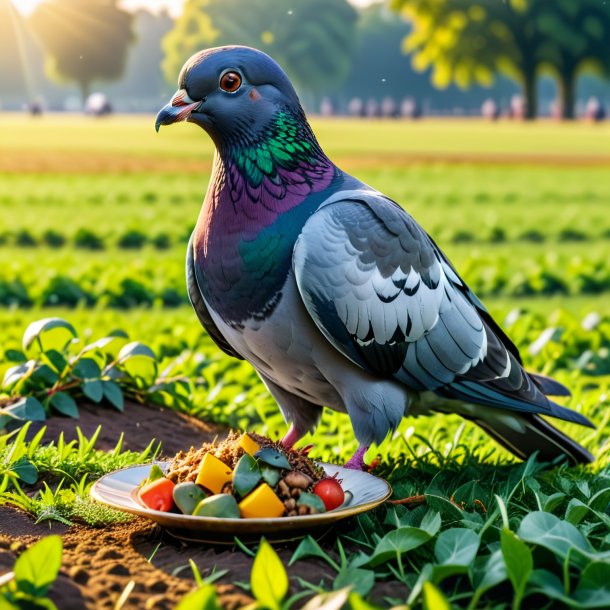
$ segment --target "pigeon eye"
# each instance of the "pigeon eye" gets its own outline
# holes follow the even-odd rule
[[[238,90],[242,83],[241,77],[238,73],[233,71],[230,71],[225,73],[221,76],[219,85],[221,89],[227,92],[232,93]]]

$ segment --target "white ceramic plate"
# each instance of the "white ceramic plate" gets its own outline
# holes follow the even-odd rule
[[[372,509],[387,500],[392,492],[390,485],[384,480],[365,472],[343,468],[332,464],[318,463],[330,477],[336,473],[345,491],[349,491],[354,495],[348,504],[327,513],[293,517],[247,519],[202,517],[156,511],[143,506],[136,500],[136,491],[142,480],[148,477],[151,465],[135,466],[113,472],[101,477],[93,486],[91,490],[92,498],[115,509],[151,519],[166,529],[174,536],[185,540],[207,542],[231,542],[235,536],[244,541],[256,539],[263,535],[272,540],[285,540],[297,538],[318,529],[327,529],[338,521]],[[167,468],[167,463],[157,463],[163,468]]]

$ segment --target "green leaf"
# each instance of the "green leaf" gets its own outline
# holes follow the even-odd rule
[[[565,517],[566,521],[572,524],[576,525],[582,521],[589,511],[589,507],[581,501],[575,498],[572,498],[569,503],[566,510]]]
[[[423,605],[425,610],[451,610],[451,606],[446,598],[443,594],[435,585],[430,582],[425,582],[423,585]]]
[[[482,595],[484,592],[506,580],[508,576],[501,549],[497,549],[487,557],[477,558],[473,564],[472,573],[472,582],[478,595]]]
[[[222,610],[222,606],[219,604],[214,586],[211,584],[205,584],[204,586],[193,591],[184,596],[176,606],[174,610]]]
[[[591,562],[583,571],[579,582],[574,592],[573,598],[578,601],[581,607],[588,608],[610,608],[610,563],[604,562]]]
[[[296,562],[300,560],[312,557],[316,557],[322,559],[337,570],[339,569],[338,565],[330,557],[320,546],[314,538],[308,535],[301,542],[296,549],[289,561],[288,566],[292,566]]]
[[[82,390],[85,396],[95,403],[99,403],[102,399],[104,395],[104,388],[100,380],[91,380],[85,381],[82,385]]]
[[[464,516],[463,511],[447,498],[441,496],[430,494],[425,494],[426,504],[432,509],[439,512],[444,517],[449,520],[460,521]]]
[[[469,566],[474,560],[479,549],[480,539],[478,535],[471,530],[464,528],[453,528],[444,531],[440,534],[436,542],[434,552],[436,560],[439,564]]]
[[[103,388],[103,393],[106,400],[112,404],[117,410],[122,412],[124,409],[124,398],[123,393],[119,385],[113,381],[107,380],[102,382]]]
[[[233,486],[238,495],[242,497],[251,492],[261,479],[261,474],[257,460],[245,452],[236,465],[232,475]]]
[[[9,389],[18,382],[30,375],[34,370],[36,366],[36,361],[30,360],[28,362],[11,367],[6,370],[2,384],[3,387]]]
[[[563,560],[571,549],[580,549],[587,554],[591,549],[589,543],[580,531],[573,525],[549,513],[536,511],[525,516],[516,534],[524,541],[544,547],[556,554]],[[572,553],[572,557],[576,563],[587,563],[579,553]]]
[[[32,396],[21,399],[12,405],[0,409],[0,428],[4,427],[10,422],[14,420],[35,421],[44,421],[46,417],[45,409],[38,399]]]
[[[28,361],[25,355],[22,351],[13,349],[7,349],[4,354],[4,359],[7,361],[20,363]]]
[[[375,574],[373,571],[360,568],[350,567],[346,566],[341,569],[337,575],[333,583],[333,588],[336,590],[351,586],[351,590],[363,596],[367,596],[372,589],[375,583]]]
[[[124,346],[119,353],[118,358],[122,368],[126,372],[132,377],[153,380],[157,372],[157,361],[154,352],[147,346],[138,342],[131,342]]]
[[[62,414],[75,419],[79,417],[79,414],[77,405],[73,398],[68,393],[60,391],[53,394],[50,401],[51,406],[57,411]]]
[[[435,535],[423,529],[414,527],[406,526],[389,532],[378,542],[368,563],[372,567],[379,565],[404,553],[419,547],[429,541]]]
[[[288,577],[285,569],[277,554],[268,542],[263,537],[253,563],[251,574],[251,589],[254,596],[259,603],[275,610],[280,608],[281,602],[285,596],[288,590]]]
[[[27,328],[23,337],[23,350],[26,351],[36,342],[41,351],[46,351],[53,349],[63,352],[72,340],[77,337],[76,331],[70,323],[60,318],[54,317],[50,317],[31,323]]]
[[[15,563],[14,570],[15,580],[19,588],[33,595],[42,596],[53,583],[57,577],[62,562],[62,541],[60,536],[52,535],[41,539],[21,554]]]
[[[72,371],[73,375],[83,380],[92,379],[98,379],[101,375],[101,370],[97,362],[91,358],[80,358],[74,365]]]
[[[38,471],[35,465],[26,457],[24,455],[10,465],[10,470],[21,480],[25,483],[31,485],[37,481],[38,477]]]
[[[515,593],[515,598],[520,601],[523,597],[526,585],[533,569],[533,562],[532,553],[528,546],[513,533],[509,529],[504,528],[501,533],[501,548],[508,576],[513,586]],[[512,606],[518,608],[518,604]]]
[[[56,373],[61,374],[65,369],[68,365],[68,362],[64,356],[57,350],[52,349],[44,352],[43,356],[54,370]]]

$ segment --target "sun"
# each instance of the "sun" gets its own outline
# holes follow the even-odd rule
[[[14,6],[20,13],[24,15],[28,15],[32,13],[36,7],[42,0],[10,0]]]

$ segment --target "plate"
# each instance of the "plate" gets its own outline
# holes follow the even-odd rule
[[[336,473],[345,491],[349,491],[354,495],[347,505],[322,514],[292,517],[247,519],[206,517],[169,513],[149,509],[140,504],[136,495],[138,486],[149,474],[151,465],[133,466],[110,473],[102,477],[92,486],[91,497],[95,500],[118,510],[135,514],[153,520],[175,537],[192,542],[232,543],[235,536],[243,541],[257,540],[262,536],[274,541],[291,540],[329,528],[339,521],[370,510],[387,500],[392,492],[390,485],[384,480],[365,472],[340,467],[336,465],[318,462],[328,476],[332,476]],[[168,462],[156,462],[162,469],[167,468]]]

